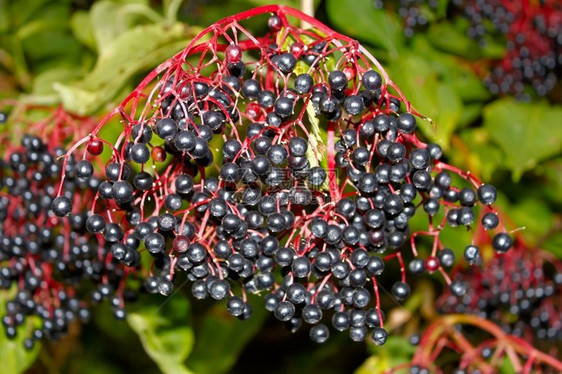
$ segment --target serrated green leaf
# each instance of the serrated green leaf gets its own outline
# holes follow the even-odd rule
[[[329,18],[334,25],[345,34],[363,41],[370,44],[381,47],[387,50],[392,57],[397,57],[399,51],[404,47],[404,38],[402,32],[402,27],[400,22],[395,15],[390,13],[383,9],[376,9],[373,4],[373,0],[356,0],[352,1],[328,0],[326,6]]]
[[[189,367],[195,372],[199,374],[208,374],[206,373],[218,374],[228,372],[236,362],[240,353],[250,339],[260,331],[261,327],[265,320],[267,312],[261,305],[263,301],[256,297],[250,297],[250,304],[254,306],[252,315],[250,319],[245,321],[241,321],[229,315],[226,311],[224,305],[214,305],[211,309],[207,311],[196,332],[197,341],[193,351],[187,362]]]
[[[61,83],[54,83],[55,90],[60,94],[64,107],[68,110],[84,115],[91,114],[113,99],[130,77],[141,71],[155,66],[162,61],[172,56],[187,44],[189,36],[194,34],[195,29],[187,29],[183,24],[177,23],[170,26],[159,24],[142,25],[128,31],[118,37],[102,50],[94,68],[83,80],[72,85]]]
[[[16,337],[13,339],[8,339],[3,331],[0,335],[0,373],[13,374],[23,373],[34,363],[37,358],[40,351],[40,343],[36,342],[33,348],[29,351],[24,348],[24,340],[28,337],[30,332],[28,324],[32,324],[35,322],[35,318],[30,317],[25,324],[18,328]],[[11,291],[3,290],[0,293],[0,315],[5,315],[5,306],[7,298]]]
[[[555,155],[562,151],[562,106],[556,105],[550,105],[544,101],[529,103],[518,102],[512,99],[506,98],[495,101],[484,108],[483,125],[488,132],[491,138],[501,149],[504,155],[503,166],[512,171],[513,180],[517,181],[525,171],[534,168],[539,162]]]
[[[190,308],[187,299],[179,295],[168,297],[161,306],[157,304],[145,305],[137,311],[128,315],[127,320],[132,329],[137,333],[146,352],[165,374],[187,374],[192,372],[185,366],[184,362],[191,352],[194,342],[194,337],[190,317]]]

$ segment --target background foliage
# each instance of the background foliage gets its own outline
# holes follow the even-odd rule
[[[371,0],[326,0],[315,2],[317,17],[335,29],[358,39],[370,48],[415,107],[433,120],[420,125],[426,137],[441,144],[452,163],[476,174],[498,187],[501,207],[512,221],[510,229],[525,227],[523,234],[530,244],[542,247],[562,258],[562,93],[560,85],[547,97],[526,102],[491,95],[482,83],[481,72],[488,69],[490,61],[502,55],[505,47],[500,39],[482,48],[466,35],[466,25],[458,18],[444,18],[448,0],[440,0],[434,15],[440,19],[411,38],[404,38],[401,21],[395,12],[375,9]],[[382,348],[352,342],[345,336],[336,334],[324,345],[315,347],[304,333],[291,334],[281,325],[268,319],[259,299],[254,301],[254,317],[245,323],[230,317],[223,306],[191,301],[185,288],[167,299],[144,296],[133,306],[126,323],[115,322],[105,304],[95,311],[95,318],[83,327],[76,326],[63,341],[25,352],[21,341],[8,341],[0,335],[0,372],[58,373],[119,373],[124,372],[211,373],[256,371],[304,373],[312,371],[327,373],[347,372],[374,373],[408,360],[414,350],[407,342],[407,336],[419,328],[422,316],[431,316],[432,301],[439,293],[439,286],[428,281],[418,283],[410,302],[390,313],[389,324],[395,333]],[[85,115],[98,115],[123,99],[149,70],[184,47],[192,37],[209,24],[228,15],[271,2],[263,0],[157,0],[38,0],[12,1],[0,0],[0,99],[17,98],[20,102],[51,105],[62,103],[66,109]],[[274,3],[300,7],[297,0],[283,0]]]

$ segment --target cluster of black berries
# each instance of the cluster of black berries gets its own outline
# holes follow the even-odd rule
[[[93,198],[100,185],[100,180],[88,173],[84,173],[83,161],[75,162],[71,156],[64,165],[65,179],[61,186],[61,197],[75,202],[75,209],[62,219],[50,212],[63,167],[62,157],[67,153],[64,149],[46,144],[38,136],[26,135],[22,138],[21,146],[4,145],[5,152],[0,164],[0,286],[7,297],[2,323],[8,338],[14,338],[18,332],[18,325],[31,336],[24,340],[25,347],[31,350],[35,341],[43,338],[56,339],[65,334],[73,321],[83,321],[89,319],[91,303],[110,298],[117,317],[124,317],[124,295],[133,296],[121,290],[127,274],[111,257],[108,246],[90,235],[85,228],[88,215],[85,203]]]
[[[390,3],[397,12],[403,22],[404,34],[407,37],[412,37],[416,30],[424,29],[428,25],[431,13],[437,9],[438,5],[438,0],[405,0],[393,1],[375,0],[374,5],[376,9],[381,9],[385,7],[385,3]]]
[[[504,35],[507,40],[507,51],[500,61],[494,66],[492,72],[484,81],[489,90],[495,94],[511,94],[521,98],[527,98],[529,94],[525,90],[525,86],[530,85],[538,95],[544,96],[556,86],[562,73],[562,6],[558,1],[524,2],[515,2],[507,0],[486,1],[482,0],[455,0],[454,4],[461,10],[462,15],[470,21],[468,35],[482,43],[486,42],[487,38],[495,34]]]
[[[252,311],[246,297],[247,293],[265,294],[265,307],[294,331],[304,323],[310,325],[310,336],[316,342],[325,342],[329,335],[328,322],[338,331],[348,330],[354,342],[369,338],[376,344],[383,344],[387,337],[380,305],[378,278],[389,260],[397,259],[401,275],[389,286],[395,299],[404,300],[411,294],[401,253],[409,243],[416,258],[409,267],[415,273],[440,271],[459,297],[465,290],[461,282],[450,282],[445,270],[455,262],[451,251],[442,247],[438,236],[447,221],[450,226],[471,226],[477,205],[488,212],[486,226],[495,231],[496,250],[507,251],[511,243],[491,205],[496,197],[495,189],[441,161],[442,151],[438,145],[421,143],[415,135],[416,119],[412,108],[378,64],[358,43],[310,19],[323,35],[291,26],[286,16],[307,17],[290,8],[270,6],[221,20],[193,40],[186,50],[166,62],[146,80],[81,143],[86,146],[74,170],[82,176],[91,175],[97,167],[83,156],[98,158],[106,144],[112,144],[112,154],[84,225],[89,232],[109,244],[112,259],[127,269],[136,266],[140,255],[153,259],[143,288],[148,292],[170,295],[179,278],[188,278],[195,299],[225,300],[228,312],[244,320]],[[246,17],[268,15],[269,32],[262,36],[250,36],[240,23]],[[116,142],[100,138],[100,128],[111,123],[112,114],[119,114],[124,129]],[[426,232],[411,232],[407,222],[420,206],[429,217],[429,228]],[[432,255],[420,259],[413,239],[428,234],[436,241]],[[64,216],[73,211],[71,198],[59,194],[52,205],[55,215]],[[457,174],[472,187],[454,187],[451,174]]]
[[[521,241],[517,241],[513,249],[504,256],[494,258],[483,269],[473,268],[470,273],[464,273],[456,275],[460,279],[464,278],[470,285],[468,292],[461,298],[456,298],[449,295],[444,295],[439,302],[441,310],[448,313],[474,314],[493,321],[499,324],[505,332],[523,338],[549,344],[562,341],[562,307],[560,296],[562,292],[562,264],[547,253],[540,250],[533,250],[526,247]]]

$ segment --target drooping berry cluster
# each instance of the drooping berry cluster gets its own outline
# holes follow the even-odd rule
[[[465,272],[455,275],[459,279],[464,279],[469,283],[468,292],[461,298],[452,297],[448,294],[443,295],[437,305],[445,312],[473,314],[493,321],[500,325],[505,332],[534,342],[551,344],[562,341],[562,281],[562,264],[553,256],[547,252],[537,249],[528,248],[522,240],[516,240],[514,248],[504,256],[493,258],[484,268],[472,268],[469,274]]]
[[[85,225],[88,214],[87,202],[94,198],[101,181],[93,175],[93,168],[84,166],[84,160],[78,162],[72,157],[67,158],[63,166],[63,157],[66,152],[61,146],[72,135],[83,136],[95,122],[90,119],[71,116],[58,108],[47,118],[39,122],[26,122],[25,116],[14,118],[13,125],[26,130],[34,135],[24,134],[21,139],[21,145],[14,145],[11,138],[16,137],[18,131],[3,132],[1,143],[4,151],[0,164],[0,286],[6,297],[5,313],[2,317],[2,323],[8,338],[15,338],[20,326],[29,337],[24,340],[25,347],[31,349],[35,341],[43,338],[57,339],[66,332],[71,322],[89,319],[91,301],[97,302],[111,297],[117,317],[123,317],[123,285],[130,271],[112,260],[108,247],[104,243],[108,238],[94,238],[86,231]],[[60,189],[62,196],[75,204],[69,217],[59,218],[52,213],[51,206],[63,167],[66,178]],[[36,134],[44,135],[45,142]]]
[[[325,342],[329,335],[327,320],[339,331],[349,330],[352,340],[363,341],[369,332],[374,344],[383,344],[386,339],[377,281],[389,260],[396,259],[402,271],[390,286],[394,299],[403,300],[410,294],[402,253],[409,244],[416,259],[410,267],[415,273],[439,271],[457,296],[464,293],[463,283],[450,281],[445,270],[455,262],[451,250],[444,249],[439,236],[444,226],[472,226],[477,205],[488,212],[488,229],[493,229],[498,251],[507,251],[512,243],[491,206],[497,196],[494,188],[439,160],[443,154],[439,145],[422,143],[415,135],[418,115],[371,54],[355,41],[336,33],[296,10],[280,6],[267,6],[221,20],[201,33],[187,48],[149,74],[137,89],[96,128],[71,148],[69,154],[95,158],[109,145],[112,157],[105,166],[105,177],[91,203],[91,214],[86,221],[87,231],[110,242],[112,257],[126,267],[131,265],[128,259],[141,253],[153,259],[143,287],[149,292],[170,295],[178,277],[188,277],[194,297],[226,300],[228,312],[245,320],[252,312],[246,300],[247,292],[265,294],[265,307],[296,330],[303,322],[312,326],[309,333],[315,342]],[[263,18],[270,30],[263,36],[251,35],[241,22],[249,17]],[[407,223],[417,210],[423,210],[430,219],[427,231],[411,232]],[[113,117],[122,120],[122,131],[117,139],[104,139],[100,132]],[[64,216],[72,210],[72,202],[62,194],[62,186],[52,208],[57,216]],[[415,239],[427,235],[434,241],[430,256],[418,256]],[[316,28],[303,30],[292,25],[293,17],[310,23]],[[457,188],[451,176],[456,175],[466,184]]]
[[[529,97],[525,92],[525,86],[530,85],[538,95],[544,96],[555,87],[562,72],[562,6],[559,1],[551,0],[535,2],[526,0],[522,1],[496,0],[492,1],[476,0],[455,0],[454,3],[471,24],[468,30],[468,35],[484,43],[487,37],[496,34],[504,35],[507,40],[507,52],[495,65],[490,75],[485,79],[485,83],[493,94],[511,94],[521,98]]]

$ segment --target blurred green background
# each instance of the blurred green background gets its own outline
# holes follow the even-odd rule
[[[529,245],[544,248],[562,258],[562,90],[560,85],[545,98],[532,97],[528,102],[491,95],[482,83],[482,76],[496,59],[505,53],[505,40],[498,38],[482,48],[466,35],[466,24],[454,17],[447,17],[448,0],[440,0],[437,9],[428,12],[429,26],[408,39],[404,35],[401,20],[392,8],[376,9],[372,0],[323,0],[314,2],[317,18],[336,30],[358,39],[368,47],[418,111],[433,119],[435,125],[425,122],[420,126],[425,137],[442,145],[451,164],[472,172],[497,186],[500,193],[499,206],[510,219],[508,229],[525,227],[523,234]],[[375,373],[409,359],[414,349],[407,344],[407,336],[424,325],[421,310],[440,292],[439,283],[428,280],[418,283],[406,308],[412,315],[401,316],[398,312],[393,335],[384,347],[375,347],[351,342],[346,335],[333,332],[330,340],[320,347],[309,341],[306,330],[293,335],[264,310],[261,299],[253,300],[254,317],[245,323],[230,317],[222,304],[191,301],[187,286],[168,299],[144,296],[130,308],[128,323],[115,322],[107,305],[98,307],[90,324],[75,327],[64,340],[53,344],[46,343],[30,352],[23,351],[21,341],[11,342],[0,336],[0,372],[59,373],[156,373],[162,371],[170,373],[311,373]],[[117,105],[151,69],[186,46],[190,39],[205,27],[223,17],[257,6],[273,3],[301,7],[300,0],[271,1],[260,0],[168,0],[160,1],[138,0],[0,0],[0,99],[16,99],[21,103],[48,105],[63,104],[66,109],[85,115],[99,115]]]

